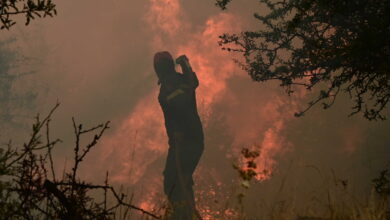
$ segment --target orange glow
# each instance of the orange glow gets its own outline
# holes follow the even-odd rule
[[[149,11],[146,16],[146,21],[156,29],[161,29],[159,30],[171,35],[172,36],[177,33],[178,29],[182,26],[179,17],[181,15],[180,10],[180,6],[178,0],[150,0],[150,7]]]
[[[131,114],[123,121],[121,125],[112,136],[106,138],[103,144],[103,152],[102,156],[108,163],[111,173],[111,180],[115,182],[134,184],[143,176],[148,165],[166,151],[167,136],[166,138],[162,114],[156,98],[156,91],[140,101]]]
[[[111,160],[109,165],[112,170],[111,175],[112,181],[123,183],[135,184],[143,174],[147,166],[167,151],[167,139],[163,122],[163,117],[157,99],[157,88],[142,99],[111,137],[106,137],[103,144],[104,148],[102,156],[105,160]],[[226,80],[230,77],[237,73],[237,66],[231,61],[229,55],[220,50],[216,42],[218,35],[231,29],[225,27],[228,23],[232,23],[233,17],[227,14],[223,14],[208,20],[204,31],[200,33],[190,35],[187,44],[177,45],[178,51],[172,51],[176,55],[185,53],[189,57],[194,69],[197,73],[201,84],[198,90],[199,103],[201,114],[206,115],[206,111],[211,111],[214,104],[226,89]],[[154,12],[155,18],[172,13],[172,30],[165,26],[154,25],[171,36],[171,31],[174,31],[178,12],[177,7],[177,1],[167,1],[171,7],[162,7],[161,2],[155,1],[151,1],[151,12]],[[137,169],[133,169],[131,178],[128,174],[132,168],[130,160],[132,152],[132,145],[135,145],[136,153],[133,164],[137,164]],[[207,119],[203,118],[203,122],[207,124]],[[221,19],[221,23],[216,21]],[[111,158],[115,158],[115,163]],[[136,141],[134,138],[136,132]],[[149,22],[154,21],[149,19]]]
[[[276,166],[275,157],[286,151],[291,145],[283,136],[287,121],[291,119],[294,111],[286,106],[295,104],[287,98],[282,98],[272,90],[267,94],[273,98],[266,96],[258,97],[254,95],[265,90],[256,84],[234,91],[229,87],[229,83],[243,79],[248,80],[248,76],[232,61],[231,54],[221,50],[217,42],[219,35],[228,32],[240,32],[240,21],[233,15],[226,13],[221,13],[208,19],[204,25],[204,29],[199,32],[192,31],[190,25],[182,15],[182,10],[178,0],[150,0],[150,7],[145,19],[155,37],[151,45],[153,53],[162,50],[169,50],[175,56],[185,54],[189,57],[190,62],[200,81],[200,85],[197,91],[198,105],[204,128],[206,130],[213,114],[225,115],[226,133],[233,138],[233,142],[229,149],[225,152],[226,156],[231,153],[238,158],[241,148],[257,144],[260,155],[256,160],[258,175],[257,180],[264,180],[269,178]],[[157,85],[155,89],[142,98],[136,106],[121,123],[111,136],[105,137],[100,152],[104,169],[109,169],[111,182],[141,186],[146,193],[138,203],[141,207],[149,210],[157,207],[156,192],[162,192],[162,183],[149,182],[142,179],[153,174],[146,173],[150,166],[165,155],[168,148],[162,113],[157,98],[158,90]],[[206,204],[200,204],[199,209],[205,219],[212,219],[223,212],[227,215],[235,216],[234,210],[219,211]],[[159,175],[157,180],[161,181],[162,163],[158,161],[157,170],[153,175]],[[213,172],[209,169],[198,169],[195,179],[204,174]],[[212,197],[221,192],[210,189],[202,193]],[[221,182],[218,172],[214,172],[213,179],[208,181]],[[225,111],[220,113],[216,111],[221,104]],[[206,144],[206,148],[216,146],[210,146]]]

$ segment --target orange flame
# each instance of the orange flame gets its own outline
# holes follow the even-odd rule
[[[232,151],[236,156],[241,147],[259,143],[259,149],[260,155],[257,159],[258,171],[268,170],[269,172],[263,175],[259,175],[256,179],[261,180],[269,178],[276,165],[275,157],[288,149],[290,145],[282,134],[288,120],[292,119],[293,112],[292,108],[286,106],[295,102],[279,96],[272,88],[261,88],[254,84],[248,84],[247,76],[237,66],[231,59],[231,55],[222,51],[217,43],[219,35],[228,32],[238,32],[241,24],[236,16],[226,13],[221,13],[208,19],[205,24],[202,32],[192,32],[191,27],[184,17],[178,0],[150,0],[150,7],[145,20],[150,25],[152,34],[156,36],[152,45],[155,51],[172,49],[171,53],[176,56],[186,54],[198,76],[200,82],[200,86],[197,91],[199,111],[206,131],[213,114],[225,115],[226,131],[234,139],[231,148],[226,150],[226,156]],[[118,183],[141,184],[143,188],[148,188],[150,192],[157,192],[161,184],[150,184],[146,181],[141,181],[152,164],[156,162],[158,172],[162,172],[163,162],[158,162],[165,154],[168,148],[162,114],[157,99],[157,87],[142,99],[111,136],[106,137],[101,150],[102,164],[111,172],[111,180]],[[140,203],[143,208],[156,207],[151,193],[147,193]],[[234,90],[229,86],[236,81],[244,79],[248,87]],[[205,206],[202,212],[207,217],[207,207]],[[222,104],[224,112],[216,112]],[[264,93],[260,98],[254,95],[259,92]],[[206,168],[196,172],[210,172]],[[227,211],[229,215],[234,215],[234,211]],[[207,193],[216,193],[214,190]],[[214,146],[208,146],[206,141],[206,148]],[[268,96],[263,92],[269,92]]]

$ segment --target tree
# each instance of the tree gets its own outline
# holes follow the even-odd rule
[[[321,102],[324,109],[331,107],[340,93],[347,93],[353,101],[351,116],[360,112],[369,120],[385,119],[383,112],[390,98],[390,17],[387,13],[390,9],[390,0],[384,0],[260,0],[270,11],[267,15],[261,15],[255,12],[254,17],[264,25],[262,29],[254,31],[245,31],[238,34],[222,34],[219,42],[223,50],[241,53],[244,59],[237,62],[251,77],[255,81],[279,80],[288,94],[292,94],[297,87],[302,86],[308,90],[315,88],[320,88],[319,92],[303,111],[296,113],[296,116],[301,116],[313,106]],[[224,10],[231,0],[217,0],[216,5]]]
[[[63,175],[59,175],[55,171],[52,153],[55,146],[62,140],[50,138],[50,124],[54,111],[59,107],[58,103],[43,120],[38,114],[32,128],[31,137],[19,148],[13,147],[11,142],[0,146],[0,219],[35,219],[88,220],[123,219],[127,216],[118,216],[117,210],[121,207],[127,208],[126,214],[131,209],[157,220],[161,217],[129,203],[127,195],[118,192],[109,184],[107,172],[105,183],[100,185],[89,183],[81,179],[78,174],[79,167],[87,155],[98,143],[109,126],[109,121],[87,129],[82,124],[78,124],[72,117],[75,139],[73,166],[70,171],[64,170]],[[88,194],[95,190],[100,190],[103,195],[103,201],[99,201]],[[92,136],[91,140],[85,142],[85,136]]]
[[[0,0],[0,11],[1,29],[8,29],[16,23],[13,18],[16,15],[25,15],[26,19],[26,25],[28,25],[31,20],[35,19],[35,17],[44,17],[48,16],[52,17],[52,16],[57,14],[55,7],[57,6],[50,0]]]

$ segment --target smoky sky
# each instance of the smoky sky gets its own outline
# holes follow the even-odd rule
[[[301,118],[294,118],[294,113],[305,106],[313,95],[299,88],[294,96],[287,96],[276,82],[262,83],[254,82],[231,60],[239,56],[220,50],[217,37],[223,33],[233,33],[261,27],[253,17],[252,13],[266,11],[255,1],[234,1],[226,12],[215,7],[213,1],[200,0],[139,0],[133,1],[115,0],[110,2],[99,0],[80,1],[56,1],[58,14],[55,18],[38,19],[26,27],[21,21],[9,31],[2,31],[1,40],[13,39],[8,45],[11,51],[23,58],[14,71],[30,71],[34,73],[22,77],[13,83],[12,92],[33,91],[36,95],[32,104],[24,105],[24,114],[30,118],[23,123],[29,124],[36,113],[45,114],[58,100],[61,104],[52,121],[51,135],[63,140],[54,153],[58,173],[62,170],[66,160],[68,169],[72,158],[73,136],[71,116],[88,127],[110,120],[111,128],[100,143],[88,156],[81,168],[81,175],[88,181],[102,182],[108,169],[112,183],[129,187],[136,195],[136,202],[143,207],[149,208],[156,204],[156,198],[162,200],[162,171],[168,146],[163,123],[163,116],[157,101],[157,80],[152,67],[153,54],[166,49],[176,57],[182,54],[187,55],[200,81],[200,86],[197,90],[198,105],[205,132],[205,151],[195,175],[197,198],[204,210],[219,209],[223,205],[210,198],[216,198],[227,201],[239,186],[237,174],[232,166],[244,146],[259,150],[261,156],[256,160],[259,171],[266,169],[269,173],[258,178],[248,191],[248,201],[252,204],[266,200],[270,203],[294,195],[302,200],[311,198],[312,192],[322,196],[321,191],[330,179],[347,179],[359,195],[369,191],[372,178],[385,166],[389,159],[389,122],[369,122],[360,115],[348,117],[352,103],[348,96],[340,96],[333,108],[324,111],[318,105]],[[14,136],[25,138],[29,132],[27,127]],[[279,187],[284,180],[287,186]],[[2,141],[8,138],[1,135]]]

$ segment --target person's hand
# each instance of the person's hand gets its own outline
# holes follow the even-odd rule
[[[176,59],[176,63],[181,65],[182,70],[183,74],[190,73],[192,72],[192,68],[189,62],[189,60],[187,56],[186,55],[182,55],[180,56]]]
[[[189,62],[189,60],[187,56],[186,55],[182,55],[178,57],[175,62],[178,64],[184,64],[185,62]]]

